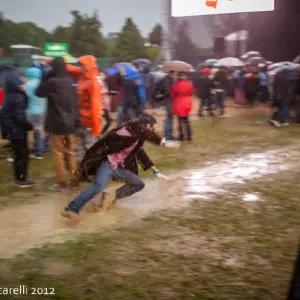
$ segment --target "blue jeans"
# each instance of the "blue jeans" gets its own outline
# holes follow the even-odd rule
[[[49,135],[46,135],[44,139],[42,137],[41,131],[39,130],[35,130],[34,133],[34,155],[39,156],[43,156],[44,153],[49,152]]]
[[[111,179],[114,177],[122,178],[126,184],[116,190],[116,200],[124,198],[130,196],[139,191],[143,189],[145,185],[143,181],[139,177],[139,176],[126,169],[123,167],[118,167],[115,171],[111,166],[108,160],[104,160],[98,169],[92,185],[81,192],[81,194],[71,202],[69,204],[67,208],[73,212],[78,213],[80,212],[81,208],[97,194],[103,191]]]
[[[281,101],[280,105],[277,112],[273,115],[272,119],[280,122],[285,121],[286,121],[289,116],[290,104],[283,101]]]
[[[225,104],[226,94],[224,90],[222,91],[216,91],[215,98],[215,103],[218,108],[220,108],[222,114],[224,112]]]
[[[164,101],[163,106],[165,107],[166,113],[166,118],[164,124],[164,137],[168,140],[173,140],[173,119],[172,108],[172,104],[170,100],[168,99]]]

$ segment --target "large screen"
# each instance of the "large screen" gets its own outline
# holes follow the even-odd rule
[[[211,15],[233,13],[249,12],[268,11],[273,11],[275,4],[275,0],[213,0],[209,1],[203,0],[172,0],[172,17],[178,17],[207,15]]]

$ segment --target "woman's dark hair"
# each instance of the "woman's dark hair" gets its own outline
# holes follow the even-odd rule
[[[157,123],[157,122],[156,118],[151,115],[147,113],[143,113],[140,117],[139,116],[138,123],[145,126],[149,124],[149,125],[153,125]]]

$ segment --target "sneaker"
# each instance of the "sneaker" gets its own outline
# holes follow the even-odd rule
[[[278,127],[278,128],[282,126],[283,125],[279,124],[281,123],[275,120],[271,119],[270,121],[269,119],[269,123],[276,127]]]
[[[106,210],[110,209],[115,202],[116,200],[116,193],[115,191],[110,193],[106,192],[103,192],[102,195],[102,199],[101,206],[102,210]]]
[[[39,155],[31,154],[30,157],[31,158],[39,160],[43,160],[44,158],[44,157]]]
[[[70,219],[72,221],[80,221],[80,217],[79,214],[72,211],[68,208],[66,208],[60,212],[60,214],[62,217]]]
[[[7,162],[13,163],[14,162],[14,158],[7,158]]]
[[[35,182],[28,180],[20,181],[22,180],[16,180],[15,182],[14,180],[14,185],[16,185],[18,187],[23,188],[27,188],[35,186]]]
[[[284,121],[282,123],[281,121],[281,126],[286,127],[291,125],[287,122],[285,121]]]
[[[66,189],[67,189],[67,185],[59,184],[55,184],[51,186],[50,185],[49,189],[56,192],[60,192]]]

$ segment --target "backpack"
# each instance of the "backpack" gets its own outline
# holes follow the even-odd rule
[[[152,89],[152,99],[154,103],[158,103],[162,102],[165,98],[165,78],[163,78],[157,81],[157,82],[153,84]]]

